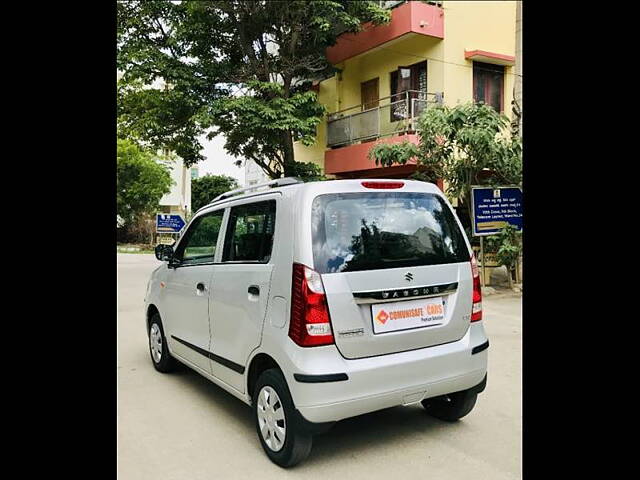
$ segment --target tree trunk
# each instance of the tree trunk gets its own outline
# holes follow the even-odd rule
[[[295,161],[294,156],[293,141],[292,136],[290,131],[284,131],[283,134],[283,155],[284,159],[283,166],[284,176],[286,177],[295,175],[295,169],[294,165]]]
[[[294,158],[293,139],[290,130],[283,131],[283,169],[284,177],[295,176],[294,164],[295,160]],[[285,75],[283,79],[283,88],[284,98],[289,98],[292,79],[291,75]]]

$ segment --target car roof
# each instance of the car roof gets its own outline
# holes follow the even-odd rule
[[[301,181],[288,183],[281,186],[267,186],[272,182],[235,190],[224,193],[225,197],[219,196],[210,203],[200,208],[196,214],[215,207],[247,198],[257,197],[278,192],[285,192],[292,196],[307,193],[316,195],[324,193],[376,192],[380,193],[405,192],[409,191],[442,194],[441,190],[433,183],[405,179],[365,178],[358,179],[346,179],[306,182]],[[398,189],[377,189],[364,187],[363,182],[381,183],[388,182],[401,182],[405,185]],[[227,196],[225,195],[238,190],[238,194]],[[263,190],[257,190],[262,186]]]

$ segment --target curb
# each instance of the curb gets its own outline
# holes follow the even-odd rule
[[[482,287],[482,296],[485,297],[503,295],[522,295],[522,285],[517,285],[519,286],[515,286],[511,289],[507,287],[502,287],[496,288],[488,286]]]

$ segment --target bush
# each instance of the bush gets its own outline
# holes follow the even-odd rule
[[[139,215],[122,227],[117,229],[117,243],[149,244],[153,244],[153,236],[155,232],[155,215],[145,214]]]
[[[495,252],[496,258],[499,264],[506,266],[509,273],[509,282],[511,287],[512,277],[512,271],[517,264],[519,258],[522,253],[522,231],[518,231],[515,226],[508,224],[497,235],[488,237],[492,239],[489,243],[492,252]]]

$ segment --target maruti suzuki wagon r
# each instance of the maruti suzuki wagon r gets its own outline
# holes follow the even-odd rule
[[[158,245],[155,255],[164,262],[152,273],[145,296],[146,326],[153,365],[159,372],[171,372],[178,360],[251,406],[258,436],[267,457],[284,468],[297,464],[310,453],[313,435],[324,431],[339,420],[385,408],[421,402],[429,415],[452,422],[468,414],[485,387],[489,343],[483,328],[479,271],[467,237],[449,202],[434,184],[407,180],[358,179],[303,183],[290,177],[222,194],[195,214],[174,246]]]

